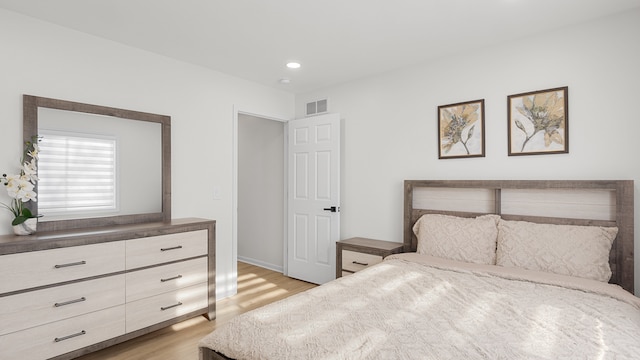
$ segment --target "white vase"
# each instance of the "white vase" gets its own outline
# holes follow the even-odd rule
[[[30,235],[35,233],[37,229],[37,218],[29,218],[24,222],[20,224],[16,225],[13,226],[13,230],[15,235]]]

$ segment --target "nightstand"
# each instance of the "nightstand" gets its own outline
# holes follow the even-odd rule
[[[383,258],[389,255],[403,252],[404,243],[402,243],[356,237],[348,239],[342,240],[336,243],[336,278],[354,273],[367,267],[381,262]]]

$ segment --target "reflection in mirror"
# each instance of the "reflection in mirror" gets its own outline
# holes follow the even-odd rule
[[[38,183],[39,195],[38,199],[39,213],[44,221],[101,216],[162,212],[161,124],[56,109],[38,108],[38,133],[41,138],[38,165],[40,179]]]
[[[152,114],[24,95],[24,138],[29,139],[36,134],[42,138],[39,164],[38,201],[32,205],[32,210],[43,216],[39,221],[39,229],[44,230],[58,230],[145,222],[170,221],[170,117]]]

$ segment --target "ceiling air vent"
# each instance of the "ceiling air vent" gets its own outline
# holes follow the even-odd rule
[[[306,114],[307,116],[325,113],[328,111],[328,103],[327,99],[323,99],[316,101],[307,103],[306,106]]]

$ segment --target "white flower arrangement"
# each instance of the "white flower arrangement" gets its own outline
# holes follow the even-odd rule
[[[37,195],[34,189],[38,179],[37,174],[38,144],[37,146],[38,137],[34,137],[33,141],[29,141],[25,142],[25,147],[22,160],[21,159],[22,166],[19,175],[11,175],[3,174],[0,178],[0,183],[4,184],[8,194],[12,199],[10,205],[4,203],[0,203],[11,212],[14,216],[12,223],[13,226],[20,225],[29,219],[39,217],[31,212],[25,205],[25,203],[31,201],[35,202]]]

